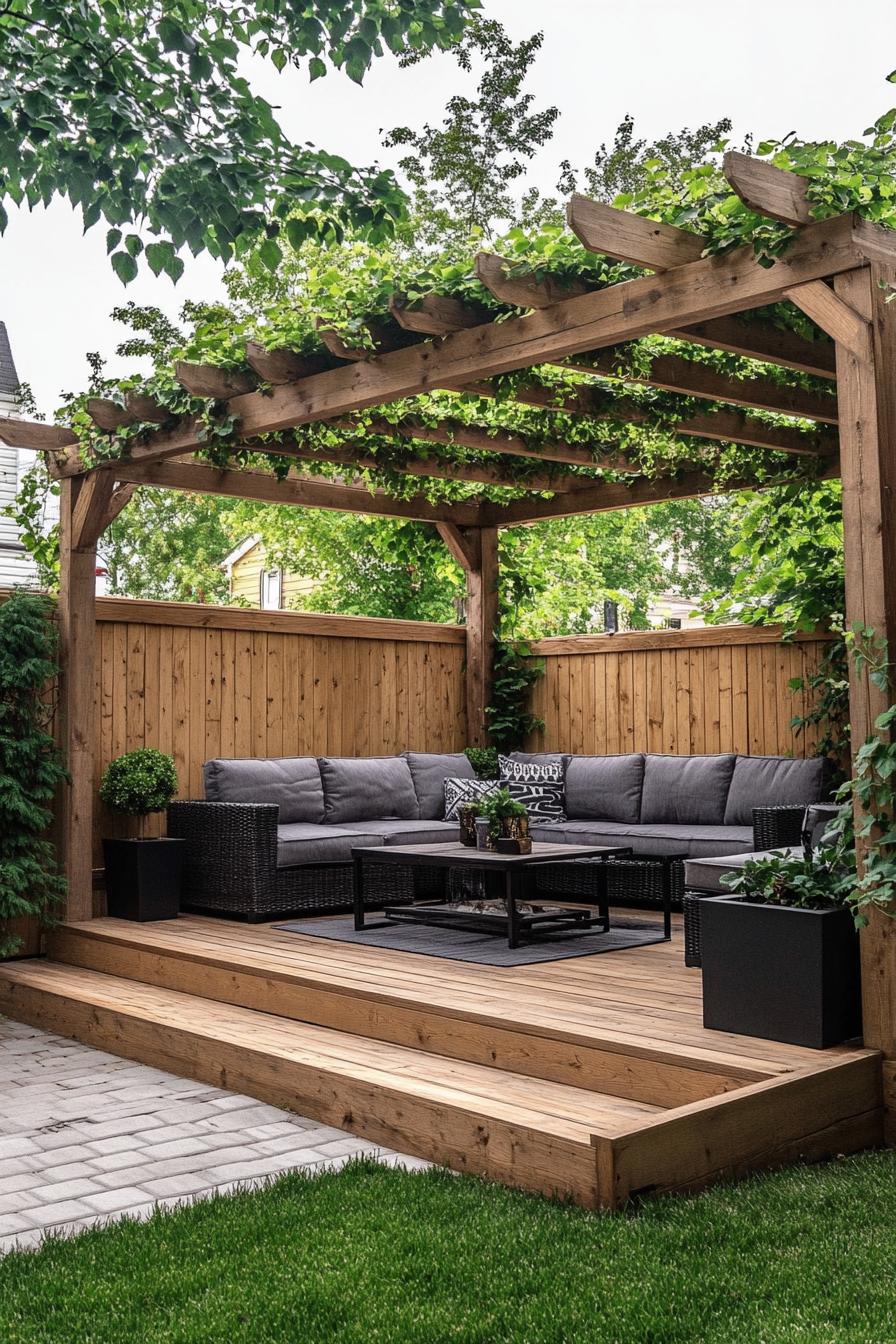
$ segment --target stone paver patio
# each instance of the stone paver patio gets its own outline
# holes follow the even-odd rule
[[[9,1020],[0,1019],[0,1252],[36,1245],[49,1230],[75,1231],[124,1214],[145,1218],[157,1206],[167,1207],[201,1195],[263,1181],[290,1169],[339,1166],[353,1156],[361,1154],[408,1166],[427,1166],[422,1160],[394,1153],[350,1134],[242,1096],[160,1071]]]

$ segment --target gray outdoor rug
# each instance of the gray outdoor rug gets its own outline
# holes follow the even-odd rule
[[[539,940],[512,950],[507,947],[506,937],[443,927],[432,927],[416,924],[398,924],[355,931],[352,916],[334,918],[307,919],[275,925],[276,929],[322,939],[408,952],[423,955],[485,965],[508,967],[548,962],[640,947],[663,941],[662,926],[619,922],[607,933],[597,932]],[[382,917],[374,912],[370,919],[377,921]]]

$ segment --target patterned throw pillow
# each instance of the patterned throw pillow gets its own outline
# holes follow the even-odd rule
[[[563,782],[563,761],[538,763],[534,762],[521,762],[504,755],[499,755],[499,773],[502,784],[512,781],[522,783]]]
[[[564,784],[559,781],[523,782],[501,780],[502,786],[507,788],[512,798],[525,806],[531,824],[564,821],[566,817],[564,806]]]
[[[444,780],[445,794],[445,804],[444,821],[455,821],[459,820],[459,808],[464,804],[477,802],[495,792],[498,786],[497,781],[472,778],[448,777]]]

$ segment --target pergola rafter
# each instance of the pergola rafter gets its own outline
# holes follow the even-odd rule
[[[387,491],[289,473],[284,480],[256,467],[220,469],[200,460],[207,430],[200,417],[173,422],[163,406],[133,390],[119,403],[99,398],[89,406],[95,422],[127,443],[126,455],[82,462],[75,433],[65,428],[0,422],[0,440],[43,450],[61,483],[63,727],[72,780],[62,824],[62,851],[70,885],[69,918],[91,917],[90,811],[92,806],[93,585],[96,539],[141,484],[432,522],[467,576],[467,701],[473,740],[482,740],[497,606],[498,529],[576,513],[622,508],[841,473],[843,478],[848,622],[859,621],[896,645],[896,309],[885,300],[896,284],[896,234],[852,215],[814,220],[806,182],[761,161],[729,154],[723,171],[750,209],[795,228],[789,247],[769,266],[747,246],[707,257],[701,236],[578,197],[569,204],[568,224],[586,248],[649,272],[598,289],[566,276],[529,275],[500,257],[480,257],[475,265],[489,302],[433,294],[410,301],[396,293],[387,316],[358,315],[371,333],[373,350],[324,331],[316,354],[248,345],[245,371],[180,365],[176,376],[195,394],[217,399],[237,427],[232,446],[307,462],[331,461],[349,482],[359,471],[442,476],[469,486],[513,484],[515,497],[493,501],[473,494],[458,502],[392,498]],[[659,428],[674,447],[676,436],[745,445],[758,455],[758,472],[711,471],[712,446],[689,465],[678,450],[650,476],[600,440],[582,442],[581,427],[613,417],[650,427],[650,410],[626,385],[640,384],[712,403],[700,414],[688,405]],[[896,1060],[896,931],[891,921],[875,918],[863,935],[866,1041]],[[543,417],[549,434],[470,425],[460,416],[406,413],[393,423],[377,408],[447,390],[462,397],[510,395],[529,425]],[[837,397],[765,374],[739,379],[679,352],[631,363],[626,348],[654,333],[835,382]],[[881,707],[881,692],[854,670],[851,689],[852,738],[862,743]],[[808,316],[823,336],[812,340],[754,311],[790,302]],[[522,377],[509,391],[491,380],[554,364],[559,388]],[[317,443],[311,434],[281,443],[265,437],[327,422],[343,436]],[[403,443],[395,464],[373,451],[368,434]],[[556,414],[576,416],[577,433],[558,443]],[[533,461],[531,473],[513,477],[503,466],[515,456]],[[435,444],[441,451],[417,457],[413,442]],[[785,419],[765,420],[750,411],[773,412]]]

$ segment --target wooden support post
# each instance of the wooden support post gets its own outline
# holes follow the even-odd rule
[[[869,627],[888,640],[891,659],[896,651],[896,305],[886,302],[896,283],[896,268],[872,263],[871,268],[835,278],[835,294],[869,323],[864,350],[837,343],[838,398],[841,410],[841,440],[847,624]],[[861,935],[864,1037],[866,1045],[880,1049],[885,1055],[889,1140],[896,1141],[896,947],[896,920],[875,912]],[[888,695],[850,667],[850,717],[853,747],[856,751],[872,731],[875,718],[887,705]]]
[[[486,745],[489,735],[485,711],[491,699],[492,669],[496,626],[498,619],[498,528],[479,528],[478,567],[467,571],[467,602],[466,619],[467,641],[466,666],[466,692],[469,740],[471,745]]]
[[[460,529],[449,523],[440,523],[437,530],[451,553],[464,570],[466,577],[466,704],[469,745],[484,746],[488,740],[488,726],[485,711],[490,701],[495,632],[498,618],[498,531],[496,527]]]
[[[69,921],[92,919],[93,730],[94,696],[96,539],[89,535],[79,545],[75,535],[75,517],[79,498],[89,478],[81,476],[61,481],[60,512],[61,573],[58,612],[60,643],[60,694],[59,705],[61,742],[72,781],[62,791],[59,829],[59,861],[68,883],[65,915]]]

